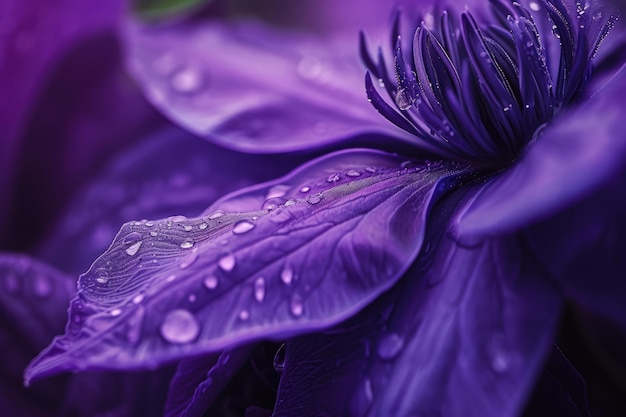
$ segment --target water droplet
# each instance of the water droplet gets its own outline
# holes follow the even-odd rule
[[[293,271],[291,268],[287,267],[281,271],[280,275],[281,281],[287,285],[291,284],[293,280],[294,274],[293,276]]]
[[[357,177],[361,175],[362,174],[358,171],[354,169],[350,169],[346,174],[347,176],[352,177]]]
[[[284,204],[285,207],[289,207],[295,205],[296,203],[297,202],[293,199],[288,199],[290,200],[287,200]]]
[[[366,171],[369,173],[376,173],[377,171],[375,167],[369,166],[365,168],[365,172]]]
[[[117,308],[112,310],[111,309],[110,315],[114,317],[121,315],[122,311],[121,309]]]
[[[181,215],[177,215],[175,216],[171,216],[166,219],[170,222],[173,222],[178,223],[186,221],[189,219],[185,216]]]
[[[306,186],[303,186],[300,190],[301,193],[308,193],[310,191],[310,187]]]
[[[313,205],[317,204],[321,201],[323,197],[322,193],[317,193],[308,197],[307,198],[307,202]]]
[[[402,337],[395,333],[391,333],[382,337],[379,342],[377,348],[377,352],[379,357],[384,360],[389,360],[395,358],[400,352],[404,346],[404,341]]]
[[[225,215],[225,212],[221,210],[216,210],[211,214],[207,217],[211,220],[212,220],[216,219]]]
[[[264,278],[260,277],[255,280],[254,287],[254,296],[256,300],[256,301],[261,302],[264,300],[265,294],[265,282]]]
[[[290,311],[294,316],[298,317],[302,315],[304,309],[303,302],[301,297],[297,295],[295,295],[291,298],[290,305]]]
[[[132,301],[134,304],[138,304],[142,302],[144,300],[145,296],[144,294],[139,294],[134,297],[133,297]]]
[[[331,183],[333,183],[339,181],[340,178],[338,174],[334,173],[336,174],[331,174],[331,175],[327,177],[326,182]]]
[[[203,81],[203,73],[196,67],[189,66],[184,68],[183,68],[173,74],[171,78],[171,85],[178,93],[193,93],[197,91],[202,87]]]
[[[96,282],[100,283],[101,284],[106,284],[109,280],[109,276],[108,271],[102,268],[100,268],[95,271],[96,278]]]
[[[189,241],[185,241],[179,245],[183,249],[189,249],[193,247],[194,245],[194,243]]]
[[[166,277],[165,281],[167,282],[171,282],[173,281],[178,277],[174,274],[172,274],[167,277]]]
[[[531,10],[535,11],[539,11],[541,9],[540,4],[534,1],[530,1],[532,2],[529,2],[529,6]]]
[[[153,227],[155,224],[155,222],[153,221],[147,221],[145,224],[145,226],[149,227]]]
[[[493,370],[498,373],[502,373],[506,371],[507,370],[509,366],[509,362],[508,357],[502,354],[503,353],[499,353],[495,355],[494,355],[491,360],[491,365]]]
[[[130,246],[126,249],[126,253],[130,256],[134,256],[139,250],[143,242],[144,241],[139,241]]]
[[[159,234],[155,231],[151,231],[150,233],[149,231],[150,236],[155,237]]]
[[[558,39],[560,39],[561,36],[560,35],[557,25],[553,25],[552,28],[552,32],[554,36]]]
[[[194,228],[190,225],[184,225],[183,228],[184,230],[189,232],[190,231]]]
[[[199,224],[198,227],[201,230],[205,230],[208,226],[208,224],[203,222],[204,223]]]
[[[236,234],[243,234],[248,232],[254,228],[255,226],[254,224],[247,220],[239,220],[241,221],[236,222],[233,227],[233,233]]]
[[[395,98],[395,102],[398,108],[401,110],[405,111],[411,108],[414,100],[412,99],[406,89],[402,88],[396,92]]]
[[[196,301],[197,298],[195,294],[190,294],[188,297],[188,301],[191,303],[197,302]]]
[[[297,63],[297,71],[300,76],[305,79],[310,80],[317,78],[320,74],[322,70],[322,66],[320,61],[313,57],[309,56],[305,56]]]
[[[194,341],[198,336],[200,332],[200,328],[198,323],[193,315],[189,311],[181,309],[176,309],[169,312],[166,316],[160,328],[161,335],[168,342],[176,344],[185,344]]]
[[[211,276],[207,276],[203,281],[204,286],[209,289],[213,290],[213,289],[217,288],[218,284],[218,278],[214,276],[210,275]]]
[[[508,104],[510,105],[505,106],[503,109],[504,112],[508,112],[509,111],[513,108],[512,104]]]
[[[379,78],[378,81],[378,85],[382,88],[386,87],[385,86],[384,80],[381,78]]]
[[[221,269],[226,272],[228,272],[232,271],[236,263],[235,257],[233,255],[229,254],[224,256],[219,259],[218,264]]]
[[[45,276],[37,275],[35,278],[34,287],[34,291],[36,295],[42,298],[45,298],[51,295],[53,289],[51,281]]]
[[[276,372],[280,375],[283,373],[285,365],[285,360],[286,346],[284,342],[277,350],[273,360],[273,366]]]
[[[198,258],[198,252],[197,248],[194,248],[190,254],[182,261],[180,265],[180,269],[185,269],[192,265],[194,263],[195,263]]]
[[[246,310],[241,310],[238,315],[239,319],[243,321],[244,321],[248,320],[249,316],[249,312]]]

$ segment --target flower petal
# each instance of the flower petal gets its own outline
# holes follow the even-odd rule
[[[106,250],[119,229],[119,225],[132,219],[159,218],[173,213],[188,216],[195,216],[202,212],[208,204],[225,194],[257,182],[271,179],[288,172],[304,159],[298,157],[258,156],[235,153],[211,144],[175,127],[167,127],[149,135],[119,155],[75,199],[55,228],[50,232],[37,252],[39,256],[63,270],[76,275],[88,269],[91,262]]]
[[[359,135],[388,133],[386,141],[393,143],[397,137],[410,142],[417,139],[397,129],[380,117],[368,102],[363,84],[364,71],[361,67],[355,47],[356,35],[347,42],[339,41],[329,44],[295,33],[277,31],[253,22],[196,24],[153,28],[129,25],[126,35],[129,68],[143,88],[149,100],[169,118],[198,135],[232,149],[262,153],[291,151],[338,144]],[[373,140],[367,137],[362,141]]]
[[[171,381],[164,416],[169,417],[181,416],[188,417],[202,417],[209,406],[234,375],[248,358],[254,349],[254,345],[246,345],[232,351],[226,351],[219,353],[184,359],[179,363],[175,374]]]
[[[215,351],[262,338],[281,338],[329,326],[352,315],[392,285],[411,263],[421,247],[425,217],[431,205],[455,185],[463,171],[445,166],[408,166],[398,157],[376,151],[352,150],[333,154],[312,162],[282,179],[266,184],[264,189],[273,193],[280,184],[299,185],[283,194],[287,200],[280,206],[257,207],[257,211],[226,214],[220,211],[196,219],[172,218],[156,222],[133,222],[125,224],[110,247],[79,280],[79,294],[71,303],[70,316],[65,335],[56,339],[30,366],[26,373],[26,381],[63,371],[91,368],[149,368],[180,357]],[[262,187],[252,187],[250,192],[254,197]],[[326,175],[332,165],[331,177]]]
[[[516,237],[491,239],[472,249],[461,246],[445,234],[445,228],[440,225],[429,232],[431,246],[404,278],[386,295],[349,321],[325,333],[301,337],[287,343],[286,363],[274,417],[297,415],[328,415],[365,416],[396,415],[510,417],[518,415],[548,352],[560,309],[561,297],[555,288],[545,277],[537,263],[523,248]],[[444,212],[434,212],[434,216],[446,217]]]
[[[460,220],[459,233],[465,236],[477,236],[492,235],[521,228],[564,209],[612,177],[620,174],[626,161],[626,139],[623,126],[624,103],[623,98],[626,93],[626,68],[623,67],[600,91],[574,109],[564,111],[553,123],[544,130],[516,164],[490,181]]]
[[[0,129],[2,136],[0,143],[0,199],[5,202],[11,191],[14,178],[18,152],[20,148],[19,138],[26,126],[27,118],[44,80],[51,68],[62,55],[79,41],[95,33],[112,28],[118,21],[123,11],[123,2],[118,0],[106,1],[59,0],[51,7],[37,0],[3,0],[0,4],[0,27],[4,28],[0,41],[0,50],[2,54],[0,70]],[[8,204],[0,204],[0,230],[6,220]]]

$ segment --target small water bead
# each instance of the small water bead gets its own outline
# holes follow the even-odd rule
[[[326,178],[326,182],[331,183],[333,183],[339,181],[340,178],[338,174],[334,173],[336,174],[332,174]]]
[[[369,173],[376,173],[377,171],[377,169],[375,167],[369,166],[365,168],[365,172],[366,171]]]
[[[300,190],[301,193],[308,193],[310,191],[310,187],[306,186],[303,186]]]
[[[254,229],[255,225],[249,221],[247,220],[241,220],[237,222],[236,222],[233,227],[233,233],[236,234],[243,234],[248,232],[253,229]]]
[[[203,74],[197,67],[188,66],[174,73],[171,79],[171,85],[178,93],[193,93],[197,91],[202,87],[203,81]]]
[[[155,222],[153,221],[147,221],[145,224],[145,226],[149,227],[153,227],[155,224]]]
[[[193,247],[194,245],[194,243],[189,241],[185,241],[179,245],[183,249],[189,249]]]
[[[145,296],[144,294],[139,294],[134,297],[133,296],[132,302],[135,304],[139,304],[144,300]]]
[[[106,284],[109,280],[109,275],[108,271],[102,268],[95,270],[96,279],[96,283],[97,282],[101,284]]]
[[[114,317],[121,315],[122,311],[121,309],[117,308],[112,310],[111,309],[110,315]]]
[[[406,89],[402,88],[396,92],[395,98],[395,102],[398,108],[403,111],[409,110],[412,107],[413,101],[410,96]]]
[[[255,280],[254,285],[254,296],[256,300],[256,301],[261,302],[264,300],[265,294],[265,281],[263,277],[260,277]]]
[[[194,316],[189,311],[182,309],[176,309],[169,312],[166,316],[160,328],[160,332],[163,338],[170,343],[179,344],[185,344],[194,341],[198,336],[200,332],[200,327]]]
[[[291,298],[290,305],[290,311],[294,316],[298,317],[302,315],[304,310],[303,302],[301,297],[297,295],[295,295]]]
[[[130,246],[125,250],[128,255],[130,256],[134,256],[139,250],[143,243],[143,241],[139,241]]]
[[[218,264],[221,269],[226,272],[229,272],[233,270],[235,266],[236,262],[235,258],[233,255],[229,254],[222,257],[218,260]]]
[[[532,1],[528,3],[531,10],[535,11],[539,11],[541,8],[541,7],[538,2]]]
[[[295,205],[296,203],[297,202],[293,199],[288,199],[290,200],[287,200],[284,204],[285,207],[289,207]]]
[[[184,224],[183,229],[188,232],[192,231],[193,227],[194,226],[189,225],[185,225]]]
[[[169,283],[170,282],[174,281],[177,277],[175,274],[172,274],[167,277],[166,277],[165,281]]]
[[[239,319],[243,321],[244,321],[248,320],[249,316],[249,312],[246,310],[241,310],[238,315]]]
[[[211,220],[213,220],[221,217],[225,215],[225,212],[221,210],[216,210],[211,214],[207,217]]]
[[[212,275],[211,275],[204,278],[203,282],[204,286],[209,289],[212,290],[218,287],[218,278]]]
[[[497,373],[501,373],[506,372],[509,367],[509,359],[506,355],[501,352],[497,352],[491,359],[491,366],[493,370]]]
[[[208,226],[208,224],[204,222],[200,224],[199,223],[198,228],[201,230],[205,230]]]
[[[293,280],[294,276],[293,271],[291,268],[287,267],[281,271],[280,276],[281,281],[287,285],[291,284]]]
[[[379,342],[377,348],[377,352],[379,357],[384,360],[389,360],[395,358],[400,352],[404,346],[404,339],[396,333],[391,333],[382,337]]]
[[[323,197],[322,193],[318,193],[307,197],[307,202],[313,205],[317,204],[321,201]]]
[[[360,172],[354,169],[351,169],[345,174],[349,177],[358,177],[362,174]]]
[[[191,303],[195,303],[197,299],[196,295],[194,294],[190,294],[188,297],[188,301]]]
[[[168,221],[178,223],[187,221],[189,219],[185,216],[181,215],[177,215],[175,216],[171,216],[167,218]]]
[[[155,231],[151,231],[150,233],[149,231],[150,236],[155,237],[159,234]]]

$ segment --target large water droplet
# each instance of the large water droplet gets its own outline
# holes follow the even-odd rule
[[[326,182],[331,183],[338,182],[340,178],[338,174],[335,173],[330,175],[326,178]]]
[[[218,278],[212,275],[208,275],[203,281],[203,283],[205,287],[211,290],[217,288],[218,284]]]
[[[225,215],[225,212],[221,210],[216,210],[211,214],[207,217],[212,220],[216,219]]]
[[[346,175],[350,177],[357,177],[361,175],[362,174],[358,171],[354,169],[349,169],[351,170],[347,171]]]
[[[281,271],[280,276],[282,282],[288,285],[292,283],[293,277],[293,271],[291,268],[287,267]]]
[[[174,73],[171,78],[171,86],[178,92],[187,94],[196,92],[203,86],[203,74],[198,68],[191,66],[187,66]]]
[[[298,317],[302,315],[304,310],[304,308],[303,301],[301,297],[297,295],[295,295],[291,298],[290,303],[290,311],[294,316]]]
[[[219,259],[218,264],[221,269],[226,272],[228,272],[232,271],[236,263],[235,257],[233,255],[229,254],[224,256]]]
[[[166,316],[160,328],[161,335],[168,342],[176,344],[184,344],[192,342],[198,337],[200,330],[199,325],[194,316],[189,311],[182,309],[176,309],[169,312]]]
[[[397,90],[395,97],[395,102],[397,106],[399,109],[404,111],[410,109],[412,106],[413,101],[410,96],[406,89],[402,88]]]
[[[194,243],[189,241],[185,241],[179,245],[183,249],[189,249],[193,247]]]
[[[204,222],[200,224],[199,223],[198,228],[201,230],[205,230],[208,226],[208,224]]]
[[[273,360],[273,365],[276,372],[280,375],[283,373],[285,365],[285,358],[286,346],[284,342],[277,350]]]
[[[255,299],[259,302],[263,302],[265,295],[265,281],[263,277],[260,277],[255,280],[254,287],[254,295]]]
[[[323,197],[322,193],[317,193],[307,197],[306,201],[311,204],[313,205],[317,204],[321,201]]]
[[[126,253],[130,256],[134,256],[139,250],[143,243],[143,241],[139,241],[130,246],[126,249]]]
[[[534,11],[538,11],[542,8],[541,7],[538,3],[534,1],[530,1],[529,4],[530,9]]]
[[[236,234],[243,234],[248,232],[254,228],[255,226],[253,223],[247,220],[241,220],[237,222],[236,222],[233,227],[233,233]]]
[[[110,311],[110,315],[114,317],[121,315],[122,311],[120,308],[116,308]]]
[[[389,360],[395,358],[400,352],[404,346],[404,339],[396,333],[391,333],[382,337],[379,342],[377,348],[377,352],[379,357],[384,360]]]

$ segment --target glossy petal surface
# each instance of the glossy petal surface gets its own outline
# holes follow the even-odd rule
[[[149,100],[166,115],[180,125],[199,135],[229,148],[258,153],[280,152],[314,148],[326,145],[335,145],[363,134],[389,133],[386,142],[401,137],[410,142],[416,139],[402,133],[379,116],[367,101],[363,86],[363,71],[354,46],[356,37],[348,42],[332,43],[332,48],[326,43],[292,32],[278,32],[251,21],[237,24],[182,25],[158,28],[144,28],[137,25],[129,26],[126,35],[129,68],[143,88]]]
[[[26,373],[26,380],[64,371],[91,368],[145,368],[188,355],[206,353],[260,338],[282,338],[329,326],[353,314],[391,286],[409,266],[420,249],[424,233],[424,222],[430,205],[454,186],[462,172],[447,166],[408,166],[403,159],[379,151],[351,150],[330,155],[308,164],[282,179],[265,185],[268,193],[284,183],[304,185],[283,194],[287,200],[277,207],[271,203],[252,212],[226,213],[219,211],[194,219],[176,217],[154,222],[133,222],[125,224],[110,247],[80,279],[78,296],[72,301],[65,335],[57,339],[32,363]],[[249,190],[254,198],[262,186]],[[310,191],[303,192],[305,182]],[[331,166],[333,174],[326,176]]]
[[[538,137],[536,142],[530,144],[526,152],[514,165],[491,180],[460,221],[459,232],[464,236],[492,235],[521,228],[536,221],[541,220],[567,207],[613,176],[619,175],[626,160],[626,144],[623,127],[624,102],[623,98],[626,93],[626,69],[622,68],[603,88],[577,108],[562,112]]]
[[[460,246],[445,235],[445,228],[435,227],[427,251],[394,289],[351,320],[325,333],[308,335],[288,342],[285,371],[281,383],[275,416],[308,415],[330,415],[371,416],[393,415],[404,416],[512,417],[518,415],[547,354],[560,309],[561,297],[556,289],[545,277],[535,260],[526,253],[515,237],[489,240],[477,247],[467,248]]]

